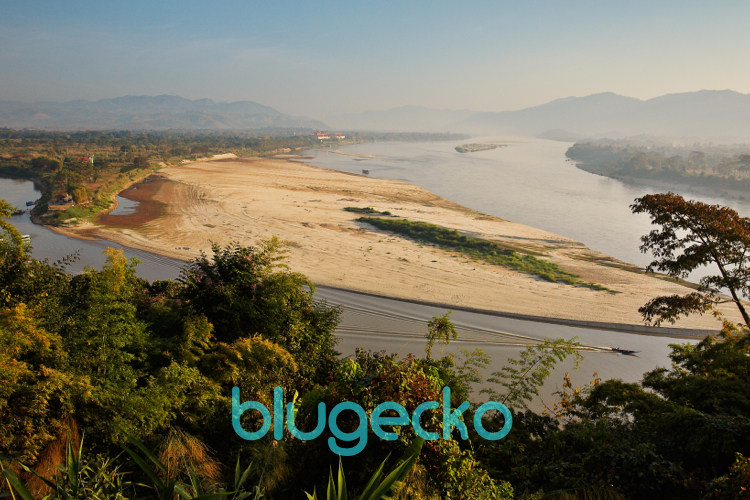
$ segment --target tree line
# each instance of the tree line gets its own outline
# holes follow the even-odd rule
[[[597,143],[576,143],[567,150],[566,157],[579,163],[579,168],[602,175],[613,177],[632,177],[661,180],[677,183],[685,183],[720,189],[743,190],[750,189],[750,145],[720,146],[695,144],[691,147],[685,146],[665,146],[633,144],[623,144],[619,141],[604,141]]]

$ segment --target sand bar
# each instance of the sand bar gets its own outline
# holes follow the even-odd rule
[[[683,286],[627,270],[627,265],[568,238],[474,211],[406,182],[373,178],[324,169],[287,160],[264,158],[243,158],[203,162],[159,170],[160,180],[152,185],[152,200],[159,205],[159,214],[139,219],[131,215],[130,223],[111,215],[101,224],[69,229],[68,234],[95,235],[130,247],[187,260],[210,250],[211,241],[223,245],[236,241],[248,246],[274,235],[288,243],[290,268],[308,276],[314,283],[392,297],[509,313],[584,321],[643,324],[637,309],[655,296],[690,292]],[[522,249],[541,253],[567,271],[579,274],[584,281],[598,283],[621,293],[615,294],[546,281],[537,277],[480,262],[381,231],[368,224],[356,221],[360,214],[348,212],[343,208],[368,206],[411,220],[423,221],[455,229],[467,235],[498,241]],[[711,316],[692,316],[674,325],[683,328],[716,329],[721,325]],[[723,308],[730,320],[740,320],[729,305]]]

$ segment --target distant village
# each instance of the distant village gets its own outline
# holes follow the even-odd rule
[[[326,140],[331,140],[332,137],[337,140],[342,140],[346,138],[345,134],[341,133],[334,133],[333,136],[330,133],[321,131],[318,131],[311,134],[310,135],[316,138],[321,141]]]

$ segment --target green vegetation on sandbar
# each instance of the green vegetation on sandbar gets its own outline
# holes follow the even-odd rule
[[[457,146],[455,149],[457,152],[462,153],[476,152],[480,151],[496,149],[499,146],[496,144],[489,144],[477,143],[475,144],[465,144],[461,146]]]
[[[598,290],[605,290],[611,293],[618,293],[600,285],[581,281],[578,275],[564,271],[556,264],[537,258],[532,255],[523,254],[492,241],[462,235],[456,230],[450,229],[424,222],[411,221],[404,219],[397,220],[368,217],[360,217],[357,221],[369,223],[380,229],[390,231],[420,242],[433,244],[443,249],[454,251],[464,254],[471,258],[537,276],[548,281],[586,287]]]
[[[389,215],[387,216],[393,215],[387,211],[380,212],[371,207],[345,207],[344,210],[350,212],[365,214],[372,214]]]

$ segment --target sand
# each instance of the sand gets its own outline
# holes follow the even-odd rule
[[[67,233],[98,236],[128,246],[182,259],[192,259],[202,251],[210,253],[211,242],[224,245],[237,241],[245,246],[275,236],[288,244],[290,268],[308,276],[314,283],[397,298],[424,301],[501,312],[586,321],[643,324],[638,308],[658,295],[689,293],[689,288],[633,271],[633,267],[564,237],[468,209],[411,184],[339,172],[281,159],[232,158],[160,169],[152,198],[159,206],[161,215],[136,219],[127,224],[111,215],[92,226],[69,229]],[[463,256],[380,231],[369,224],[355,221],[361,214],[347,212],[343,208],[369,206],[410,220],[423,221],[454,229],[471,236],[494,240],[542,254],[565,270],[579,274],[584,281],[598,283],[621,293],[616,294],[546,281],[530,275],[468,259]],[[674,325],[683,328],[717,329],[721,326],[713,316],[692,316]],[[729,304],[723,309],[732,321],[740,319]]]

